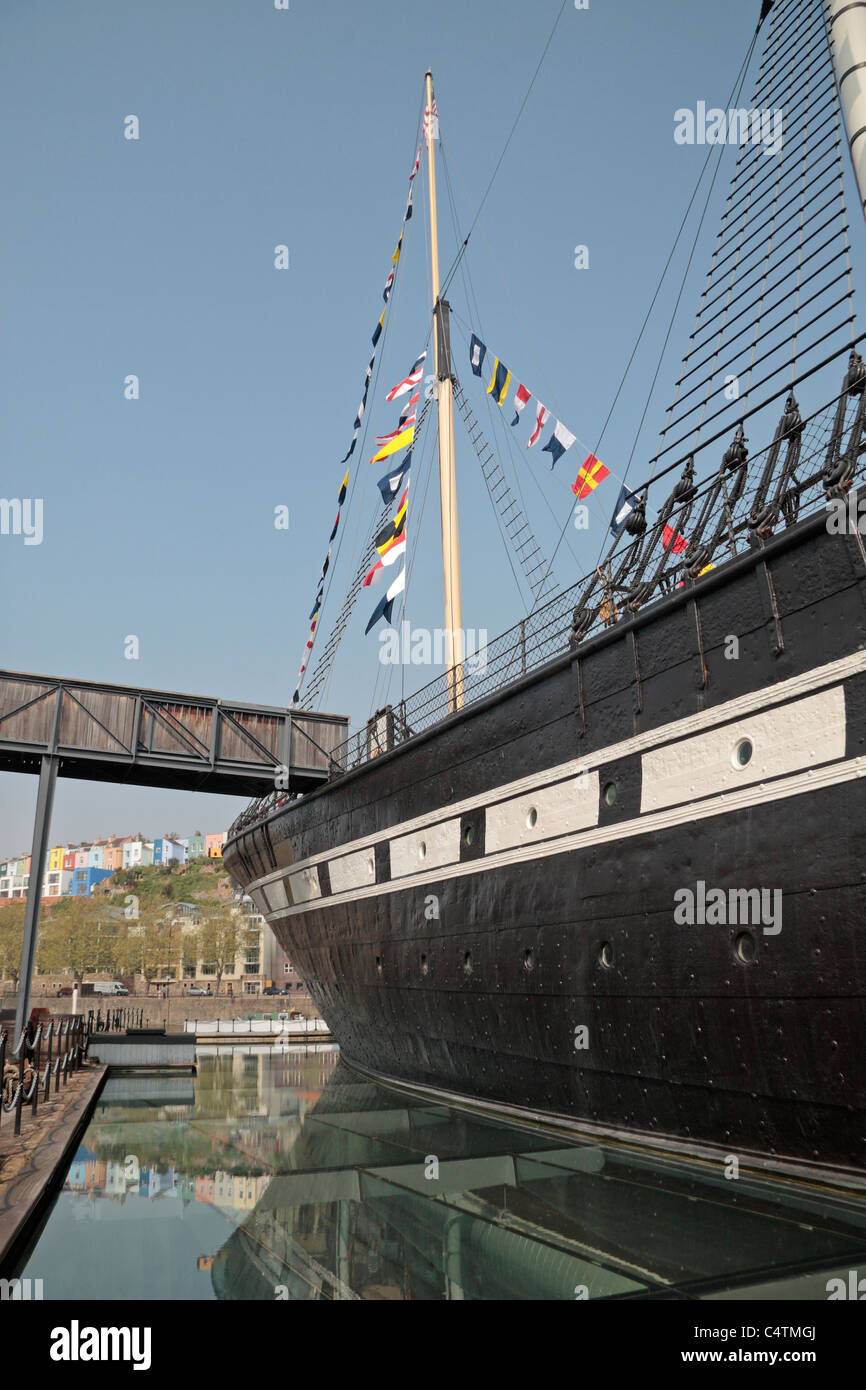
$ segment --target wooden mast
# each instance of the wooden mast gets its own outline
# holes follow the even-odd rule
[[[426,77],[427,145],[430,218],[432,294],[433,299],[435,360],[438,385],[438,423],[445,613],[446,664],[448,671],[449,706],[453,710],[463,706],[463,637],[454,435],[453,394],[447,302],[440,300],[440,289],[434,142],[431,132],[434,104],[432,71],[427,70]]]

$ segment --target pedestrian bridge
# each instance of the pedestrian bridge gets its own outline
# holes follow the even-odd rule
[[[92,682],[0,671],[0,770],[39,775],[29,882],[41,886],[45,869],[56,777],[261,797],[279,785],[291,794],[309,791],[329,778],[335,748],[348,736],[348,718],[284,708],[235,703],[213,698]],[[27,899],[14,1038],[19,1038],[27,1020],[41,895],[31,891]]]
[[[344,717],[93,682],[0,671],[0,770],[39,774],[44,755],[57,759],[59,776],[259,797],[274,789],[276,768],[288,769],[283,782],[290,793],[308,791],[327,779],[333,752],[348,734],[348,719]]]

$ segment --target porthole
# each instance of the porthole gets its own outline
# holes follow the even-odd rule
[[[752,742],[747,737],[738,742],[735,748],[733,756],[733,762],[735,767],[745,767],[751,761],[754,751]]]
[[[466,975],[470,975],[473,969],[473,965],[471,953],[467,951],[464,956],[463,968]]]
[[[422,953],[420,958],[422,975],[427,975],[429,971],[429,966],[426,954]]]
[[[611,968],[613,964],[614,956],[613,948],[611,943],[607,942],[602,944],[599,953],[599,960],[601,965],[605,968]]]
[[[534,953],[531,948],[527,948],[523,954],[523,963],[525,971],[531,971],[534,967]]]
[[[464,831],[464,841],[467,846],[473,845],[474,837],[474,827],[471,825],[467,825]]]
[[[427,847],[426,842],[422,841],[419,845],[418,853],[421,860],[425,859],[427,854]]]
[[[375,875],[375,857],[371,855],[368,860],[368,871],[371,875]]]
[[[527,829],[533,829],[537,823],[538,817],[538,813],[536,807],[531,807],[527,815],[526,820]]]
[[[744,963],[749,964],[755,962],[756,952],[756,944],[754,936],[748,932],[742,932],[737,937],[735,943],[735,947],[738,958]]]
[[[381,974],[382,972],[382,968],[381,957],[377,955],[376,958],[376,968],[378,973]]]
[[[606,806],[611,807],[616,803],[617,797],[617,785],[613,782],[608,782],[603,789],[603,799]]]

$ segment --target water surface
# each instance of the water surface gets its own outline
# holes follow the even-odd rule
[[[200,1048],[197,1076],[117,1071],[109,1078],[50,1216],[20,1273],[42,1279],[45,1299],[389,1299],[827,1298],[827,1280],[866,1266],[866,1200],[828,1184],[726,1177],[723,1165],[661,1158],[635,1146],[568,1142],[557,1133],[502,1123],[370,1083],[341,1062],[336,1048]]]

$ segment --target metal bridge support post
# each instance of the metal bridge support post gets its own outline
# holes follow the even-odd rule
[[[59,760],[56,756],[42,755],[26,905],[25,927],[23,936],[15,1026],[15,1038],[20,1038],[29,1016],[32,975],[35,958],[38,923],[42,887],[46,862],[52,810]]]

